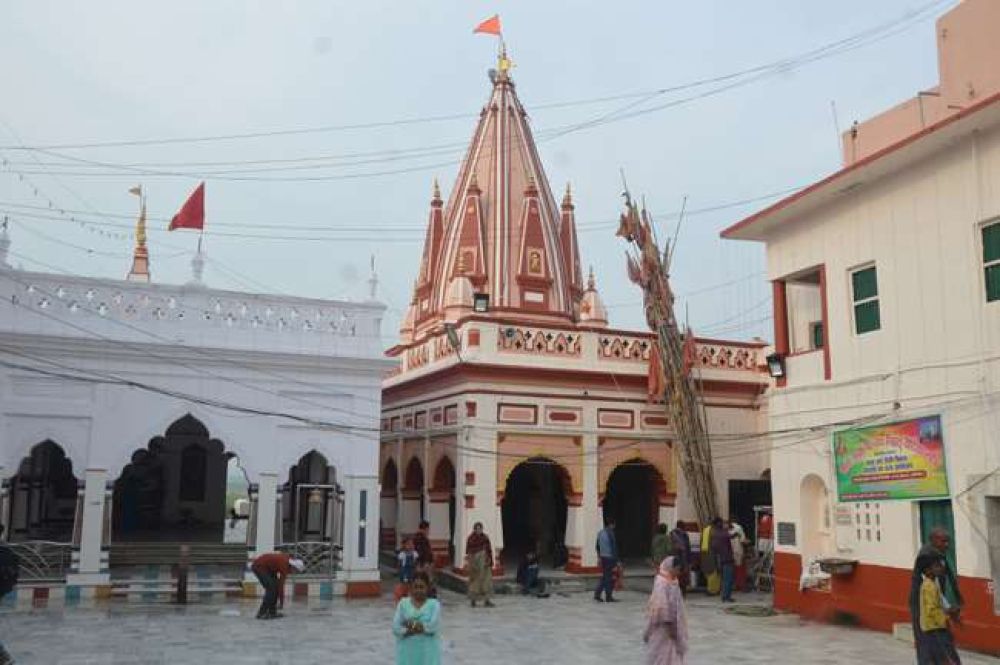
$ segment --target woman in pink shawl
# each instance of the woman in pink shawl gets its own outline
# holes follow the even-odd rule
[[[647,646],[647,665],[683,665],[688,648],[688,633],[683,598],[677,578],[679,570],[675,563],[675,557],[666,557],[660,566],[648,604],[648,620],[643,639]]]

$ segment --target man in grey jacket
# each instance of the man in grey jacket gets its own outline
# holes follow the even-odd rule
[[[594,599],[599,602],[617,602],[613,597],[613,574],[615,567],[618,563],[618,552],[614,529],[615,524],[613,519],[608,519],[604,528],[599,532],[596,543],[596,549],[600,561],[602,576],[594,593]],[[604,599],[601,595],[603,590]]]

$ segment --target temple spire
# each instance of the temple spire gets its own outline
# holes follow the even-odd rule
[[[146,200],[141,185],[130,188],[129,192],[140,198],[140,210],[135,232],[136,245],[134,249],[132,266],[127,276],[127,281],[150,282],[149,257],[147,246],[146,223]]]

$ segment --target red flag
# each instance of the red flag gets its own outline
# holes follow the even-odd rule
[[[482,33],[500,36],[502,32],[499,14],[497,14],[492,17],[482,22],[476,26],[473,32],[476,33]]]
[[[170,231],[180,228],[186,228],[203,230],[204,224],[204,181],[194,191],[178,212],[172,219],[169,226]]]

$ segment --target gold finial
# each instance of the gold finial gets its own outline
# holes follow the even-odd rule
[[[509,72],[515,65],[514,63],[507,55],[505,42],[501,38],[497,62],[497,69],[502,78],[509,78]]]
[[[435,177],[433,181],[433,191],[432,198],[438,201],[441,197],[438,179]]]

